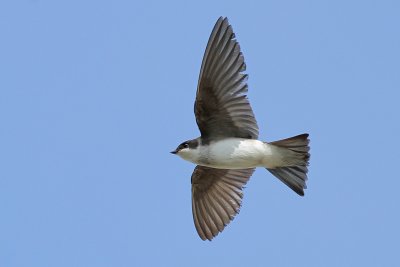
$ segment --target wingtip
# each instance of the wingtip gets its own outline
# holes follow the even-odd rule
[[[217,21],[216,24],[222,24],[220,25],[225,24],[228,26],[229,25],[229,21],[228,17],[224,16],[220,16]]]

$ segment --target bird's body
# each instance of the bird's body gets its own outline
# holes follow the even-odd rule
[[[182,152],[181,157],[186,160],[196,164],[213,168],[224,169],[243,169],[259,167],[269,168],[273,168],[277,166],[281,166],[285,164],[282,160],[285,156],[283,154],[285,151],[276,146],[258,140],[239,138],[226,138],[221,140],[213,141],[206,145],[200,145],[194,149]]]
[[[309,144],[308,133],[273,142],[265,142],[258,140],[258,126],[246,94],[248,90],[244,59],[227,18],[220,17],[214,27],[208,42],[201,67],[195,103],[195,111],[196,121],[201,133],[201,137],[181,143],[172,153],[197,165],[191,177],[192,185],[192,205],[193,217],[197,232],[203,240],[210,240],[223,230],[239,211],[242,199],[242,190],[257,166],[265,168],[298,194],[303,196],[307,178],[309,154]]]

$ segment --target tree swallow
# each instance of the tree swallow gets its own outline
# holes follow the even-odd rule
[[[201,134],[198,138],[181,143],[172,153],[197,165],[191,177],[192,189],[192,210],[195,227],[201,239],[210,240],[223,231],[224,227],[230,222],[239,211],[242,200],[242,190],[257,166],[265,168],[299,195],[303,197],[307,178],[309,155],[309,144],[308,133],[273,142],[266,142],[258,140],[259,129],[254,115],[246,94],[248,90],[246,68],[243,55],[227,18],[220,17],[214,26],[207,45],[201,66],[194,108],[195,118]]]

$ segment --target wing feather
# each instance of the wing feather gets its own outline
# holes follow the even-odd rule
[[[216,236],[219,232],[223,231],[224,228],[235,216],[239,212],[243,196],[242,189],[247,182],[255,169],[232,170],[222,169],[217,169],[201,166],[197,166],[192,175],[192,207],[194,223],[199,236],[204,240],[210,240]]]
[[[213,29],[208,42],[201,67],[194,109],[197,123],[202,137],[205,142],[210,138],[217,138],[232,137],[258,139],[258,127],[253,112],[246,95],[248,90],[247,81],[248,75],[243,73],[246,69],[244,58],[240,50],[240,46],[236,40],[232,28],[227,19],[220,17],[216,23]],[[227,106],[241,104],[241,112],[235,112]]]

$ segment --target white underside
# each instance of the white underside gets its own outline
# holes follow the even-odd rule
[[[284,165],[283,159],[285,151],[278,147],[258,140],[235,138],[229,138],[214,142],[213,142],[206,146],[200,146],[196,149],[183,149],[177,154],[184,159],[199,165],[216,168],[225,169],[242,169],[258,167],[274,168]]]

